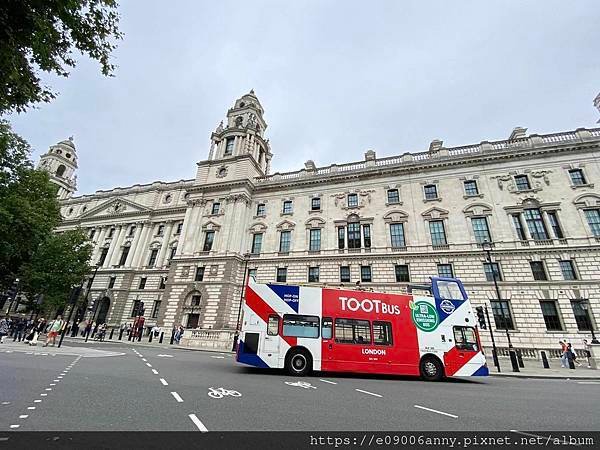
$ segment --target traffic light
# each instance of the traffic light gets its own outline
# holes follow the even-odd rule
[[[476,310],[477,318],[481,329],[485,329],[487,328],[484,310],[485,309],[481,306],[475,308]]]

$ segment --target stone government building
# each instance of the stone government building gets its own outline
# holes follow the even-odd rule
[[[245,264],[259,282],[306,283],[333,286],[361,284],[376,291],[404,291],[408,282],[422,283],[435,274],[461,277],[475,306],[487,304],[493,316],[498,346],[507,347],[504,329],[508,325],[514,346],[525,348],[556,348],[559,338],[569,338],[577,348],[600,318],[600,127],[544,135],[526,134],[526,129],[516,127],[507,140],[446,148],[440,140],[432,141],[427,151],[380,158],[370,149],[362,161],[319,167],[309,160],[301,170],[287,173],[269,173],[273,153],[264,134],[267,126],[262,105],[252,90],[228,109],[226,124],[221,123],[213,133],[207,159],[197,163],[196,178],[171,182],[156,182],[73,197],[78,154],[71,139],[52,146],[39,163],[59,186],[64,221],[58,231],[82,226],[95,244],[92,263],[100,266],[91,288],[95,320],[114,326],[131,321],[144,301],[147,321],[169,330],[176,323],[198,330],[191,333],[200,346],[230,341],[236,327]],[[493,265],[487,264],[481,242],[493,241]],[[493,270],[497,270],[502,299],[498,302],[493,283]],[[489,333],[483,332],[484,342],[489,343]]]

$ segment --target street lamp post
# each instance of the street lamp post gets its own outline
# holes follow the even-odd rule
[[[500,304],[501,300],[501,296],[497,280],[497,273],[492,263],[491,254],[492,242],[485,240],[482,244],[482,248],[485,252],[487,261],[489,263],[492,274],[494,284],[496,293],[497,299]],[[505,329],[508,345],[509,350],[509,354],[514,372],[519,372],[518,361],[517,362],[516,352],[514,352],[513,347],[510,336],[508,325],[506,318],[504,318]]]
[[[591,343],[594,344],[600,344],[600,342],[596,337],[594,330],[594,325],[591,316],[590,312],[589,307],[585,302],[581,303],[582,309],[585,311],[588,322],[590,325],[590,329],[592,337],[592,339]]]
[[[251,255],[250,253],[246,253],[243,255],[244,259],[244,275],[242,289],[240,294],[240,298],[237,317],[236,326],[236,331],[234,335],[232,350],[236,349],[237,344],[240,331],[240,320],[241,316],[242,304],[246,287],[247,279],[247,268],[249,259]]]

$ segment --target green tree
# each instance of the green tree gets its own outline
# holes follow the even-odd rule
[[[41,71],[65,77],[69,75],[68,68],[75,67],[76,63],[73,54],[74,49],[100,63],[102,73],[109,77],[115,68],[110,62],[111,52],[116,48],[115,41],[122,38],[122,34],[118,29],[119,15],[117,11],[118,3],[114,0],[1,0],[0,8],[0,114],[17,111],[21,112],[33,104],[52,100],[56,95],[49,87],[43,86],[39,76]]]
[[[46,240],[48,236],[61,221],[56,187],[50,181],[46,172],[35,170],[29,158],[30,148],[26,142],[12,131],[8,122],[0,120],[0,291],[10,285],[19,274],[21,267],[30,260],[40,244]]]
[[[21,276],[23,289],[32,304],[38,295],[43,295],[42,307],[46,312],[61,310],[68,300],[71,289],[74,285],[79,285],[90,272],[89,261],[91,257],[92,245],[84,232],[80,228],[59,233],[51,233],[38,247],[29,262],[24,264]]]

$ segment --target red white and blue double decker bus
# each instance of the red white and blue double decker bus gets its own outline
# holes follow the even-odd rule
[[[488,372],[481,346],[475,318],[465,290],[460,280],[452,278],[432,277],[431,284],[412,287],[406,295],[364,291],[276,284],[260,284],[249,278],[243,304],[243,319],[237,347],[237,362],[261,368],[285,368],[292,375],[304,375],[313,370],[318,371],[369,373],[421,376],[425,380],[439,380],[447,376],[487,376]],[[415,287],[424,295],[413,294]]]

